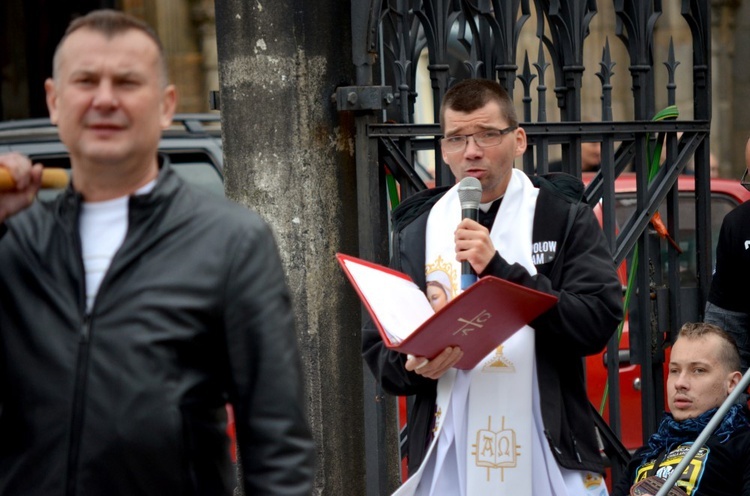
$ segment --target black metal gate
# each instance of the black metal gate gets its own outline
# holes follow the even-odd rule
[[[443,186],[454,181],[448,168],[440,161],[438,124],[419,124],[417,84],[429,77],[434,111],[431,122],[437,122],[440,101],[452,82],[468,77],[496,78],[515,97],[530,144],[521,162],[526,173],[546,173],[551,152],[559,149],[564,171],[581,176],[581,142],[601,143],[601,168],[588,182],[585,200],[593,206],[601,201],[603,226],[617,266],[627,262],[634,276],[629,308],[631,355],[621,358],[616,337],[608,345],[609,397],[609,425],[616,436],[621,430],[618,372],[622,359],[642,366],[642,417],[644,438],[654,431],[663,408],[663,347],[684,321],[701,319],[711,277],[709,163],[709,139],[711,108],[710,5],[706,0],[681,0],[680,12],[691,34],[692,72],[678,72],[672,44],[665,60],[654,60],[654,30],[663,11],[660,0],[352,0],[353,59],[357,69],[356,86],[337,88],[338,110],[354,112],[356,124],[356,148],[360,257],[386,264],[388,257],[388,211],[399,198],[389,194],[388,180],[397,181],[401,199],[424,188],[427,181]],[[394,452],[396,427],[394,401],[383,396],[366,371],[367,494],[388,494],[398,482],[398,461]],[[651,220],[661,204],[667,205],[665,223],[670,237],[680,246],[677,179],[694,160],[695,198],[695,240],[694,284],[681,284],[679,251],[656,235]],[[599,49],[603,53],[596,67],[585,67],[584,47],[592,20],[606,4],[615,17],[614,30]],[[613,121],[612,73],[615,66],[630,73],[632,120]],[[618,224],[615,209],[615,180],[625,171],[634,172],[637,188],[633,213]],[[674,107],[678,83],[692,93],[692,120],[675,116]],[[582,90],[599,92],[602,104],[595,119],[582,118]],[[534,57],[519,52],[519,38],[535,24],[536,48]],[[548,121],[547,92],[552,88],[561,120]],[[437,161],[431,174],[425,173],[420,153],[433,150]],[[613,60],[609,43],[623,43],[630,60]],[[583,88],[583,73],[596,70],[599,86]],[[656,88],[656,70],[667,71],[665,87]],[[667,109],[656,108],[657,94],[667,103]],[[419,70],[420,57],[427,57],[426,69]],[[666,150],[665,159],[657,158],[662,147]]]

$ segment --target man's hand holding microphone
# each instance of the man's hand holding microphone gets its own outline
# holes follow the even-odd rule
[[[462,219],[457,228],[454,235],[457,259],[461,264],[461,290],[466,289],[477,280],[477,274],[482,272],[490,262],[495,252],[494,246],[489,236],[489,232],[485,227],[478,223],[478,210],[482,194],[482,187],[480,181],[473,177],[466,177],[460,181],[458,191],[462,212]],[[428,378],[438,379],[458,362],[463,356],[463,351],[458,347],[448,347],[437,356],[430,360],[425,357],[417,357],[409,355],[405,364],[406,370],[411,371]]]

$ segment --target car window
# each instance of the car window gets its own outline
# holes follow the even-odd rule
[[[224,196],[223,178],[211,159],[207,154],[192,152],[188,154],[169,154],[173,170],[188,183],[220,196]],[[70,175],[70,162],[67,156],[55,156],[31,155],[31,161],[42,163],[46,167],[52,167],[66,169]],[[42,200],[49,200],[58,195],[63,190],[57,189],[45,189],[39,191],[38,198]]]
[[[695,195],[691,192],[679,194],[679,245],[683,252],[679,257],[679,270],[682,286],[697,286],[697,261],[695,231]],[[733,197],[717,193],[711,193],[711,242],[712,258],[715,263],[715,252],[722,221],[725,215],[739,204]],[[635,211],[636,205],[636,198],[635,193],[617,193],[615,205],[617,222],[621,226],[625,225]],[[667,240],[661,240],[661,248],[664,271],[662,276],[666,277],[668,272]],[[667,223],[667,210],[663,203],[658,211],[663,221]]]
[[[224,196],[224,185],[221,177],[215,168],[205,163],[181,163],[173,167],[175,171],[179,175],[187,182],[206,190],[219,196]]]
[[[177,114],[171,126],[163,132],[159,145],[159,153],[169,157],[173,170],[187,182],[217,195],[224,196],[223,179],[223,157],[219,116],[214,114]],[[27,120],[0,122],[0,152],[14,151],[27,156],[34,162],[42,163],[46,167],[70,170],[70,162],[67,149],[60,141],[56,128],[46,119],[31,119]],[[38,196],[42,199],[50,199],[57,195],[61,190],[42,190]]]

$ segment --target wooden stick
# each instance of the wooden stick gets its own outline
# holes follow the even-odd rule
[[[56,189],[65,188],[69,181],[68,169],[59,168],[44,168],[42,175],[42,183],[41,187],[45,189]],[[15,182],[7,169],[0,168],[0,191],[11,191],[15,189]]]

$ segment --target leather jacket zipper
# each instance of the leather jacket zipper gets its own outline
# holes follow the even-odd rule
[[[76,495],[77,487],[77,474],[84,417],[88,364],[90,352],[89,340],[91,321],[91,314],[85,313],[79,336],[77,364],[76,362],[75,384],[72,415],[71,420],[71,431],[68,457],[67,476],[66,495],[71,496]]]
[[[90,323],[91,317],[89,313],[84,315],[84,316],[81,328],[81,332],[79,340],[79,344],[83,344],[88,342],[90,330]]]

